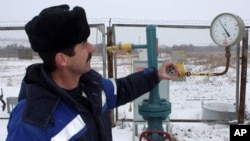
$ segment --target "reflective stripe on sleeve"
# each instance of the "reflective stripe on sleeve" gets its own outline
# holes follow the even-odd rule
[[[102,91],[102,108],[106,103],[106,95],[104,91]]]

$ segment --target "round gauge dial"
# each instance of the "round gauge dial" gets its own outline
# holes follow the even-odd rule
[[[245,31],[245,25],[243,21],[239,16],[229,13],[223,13],[215,17],[211,24],[210,29],[210,34],[212,38],[212,39],[216,44],[220,46],[227,47],[233,46],[240,42],[242,39],[244,35]]]

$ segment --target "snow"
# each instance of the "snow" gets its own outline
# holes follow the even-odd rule
[[[196,122],[202,119],[202,115],[203,109],[202,105],[215,102],[220,103],[225,103],[235,105],[236,103],[236,68],[230,67],[227,73],[222,76],[214,76],[210,77],[204,76],[194,76],[186,77],[186,81],[169,81],[169,99],[172,107],[170,117],[171,121],[169,124],[169,134],[173,135],[173,140],[184,141],[229,141],[229,124],[221,123],[219,121],[214,123],[206,122]],[[19,60],[15,58],[0,58],[0,86],[3,90],[5,101],[7,96],[17,96],[22,78],[25,72],[25,68],[29,65],[33,63],[41,62],[40,59],[35,58],[31,60]],[[117,121],[116,126],[112,128],[114,141],[120,141],[139,140],[140,133],[144,130],[147,125],[147,123],[138,124],[138,133],[135,138],[133,136],[135,129],[131,120],[134,116],[134,107],[133,103],[128,103],[118,108],[119,114],[118,112],[119,121]],[[118,72],[118,77],[122,77],[130,73],[132,69],[131,60],[125,57],[118,60],[116,65]],[[0,140],[5,140],[7,133],[6,125],[7,126],[8,119],[2,119],[10,117],[6,110],[4,111],[0,111],[0,125]],[[92,60],[92,67],[102,73],[102,69],[101,58],[95,57]],[[250,100],[249,92],[250,84],[246,82],[246,113],[250,112],[249,108]],[[220,72],[224,70],[224,66],[208,70],[212,72]],[[188,65],[189,68],[192,68],[192,71],[200,71],[202,67],[200,66],[196,66]],[[247,82],[249,82],[250,78],[248,74],[247,78]],[[194,120],[190,122],[183,122],[186,120]],[[249,123],[247,119],[245,121],[248,125]],[[123,123],[121,119],[124,119]],[[165,123],[164,125],[163,124],[165,130]],[[249,68],[248,73],[249,75]]]

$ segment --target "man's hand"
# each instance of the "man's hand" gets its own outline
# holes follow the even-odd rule
[[[162,64],[158,70],[158,75],[160,80],[166,79],[167,80],[171,80],[179,76],[177,75],[180,75],[180,72],[177,66],[174,62],[166,62],[162,63]],[[167,74],[167,70],[169,67],[173,67],[172,68],[174,72],[174,73],[169,74],[168,72]]]

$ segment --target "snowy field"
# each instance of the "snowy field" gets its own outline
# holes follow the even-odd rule
[[[213,77],[195,76],[187,77],[185,81],[180,82],[174,81],[169,81],[169,99],[172,105],[172,111],[169,118],[174,121],[169,123],[169,133],[173,136],[173,140],[184,141],[229,141],[229,124],[197,122],[177,122],[173,120],[201,120],[203,109],[202,105],[215,102],[218,103],[224,103],[234,105],[236,102],[236,70],[230,67],[226,75]],[[42,62],[38,59],[28,60],[19,60],[15,58],[0,58],[0,86],[3,90],[4,98],[12,96],[17,96],[18,94],[21,81],[25,72],[25,68],[32,63]],[[138,126],[138,134],[134,137],[132,137],[135,131],[133,127],[133,122],[129,121],[134,118],[134,107],[133,103],[129,103],[118,108],[118,119],[124,119],[124,122],[118,121],[116,125],[113,129],[113,135],[114,141],[123,141],[138,140],[141,132],[147,125],[146,123]],[[120,59],[117,63],[118,77],[122,77],[132,72],[132,66],[131,61],[128,56],[127,58]],[[4,141],[7,134],[6,128],[7,124],[9,115],[6,108],[5,111],[0,110],[0,140]],[[93,57],[92,62],[92,67],[97,70],[102,74],[102,58]],[[246,113],[250,113],[249,105],[250,107],[250,84],[246,83]],[[224,70],[224,66],[218,67],[208,71],[216,72],[220,72]],[[194,71],[199,71],[202,66],[187,66]],[[250,82],[250,72],[248,68],[247,82]],[[244,121],[247,123],[248,119]],[[0,106],[2,106],[1,102]]]

